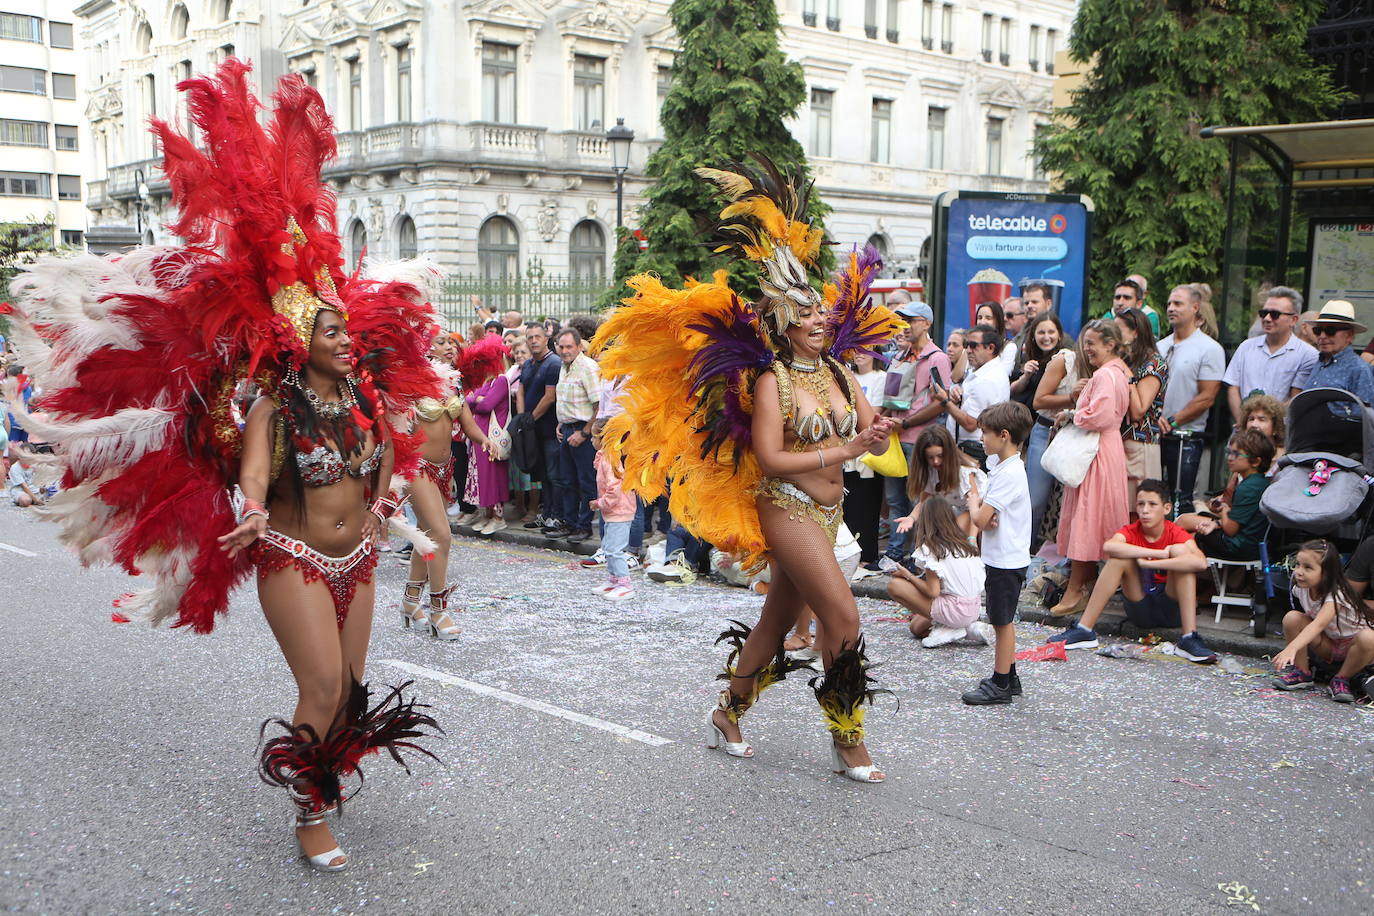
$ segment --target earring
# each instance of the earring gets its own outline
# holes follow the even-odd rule
[[[300,387],[300,379],[296,366],[290,365],[283,377],[283,386]]]

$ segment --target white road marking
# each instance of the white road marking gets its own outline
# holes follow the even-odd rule
[[[6,550],[26,557],[37,557],[38,554],[0,541],[0,549]]]
[[[640,730],[566,709],[535,699],[520,695],[444,672],[398,660],[382,659],[382,663],[420,677],[432,679],[449,686],[455,686],[474,693],[524,707],[563,719],[656,747],[672,743],[672,740]]]

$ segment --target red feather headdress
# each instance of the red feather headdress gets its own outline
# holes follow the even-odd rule
[[[336,151],[332,122],[318,93],[296,75],[279,82],[266,128],[259,121],[260,104],[247,85],[248,65],[231,57],[213,75],[180,83],[204,144],[199,148],[165,121],[153,121],[178,217],[168,228],[187,242],[184,248],[144,246],[122,255],[43,258],[15,280],[15,342],[40,385],[45,419],[26,418],[25,427],[55,445],[54,469],[63,476],[63,491],[43,510],[85,563],[109,563],[156,578],[155,587],[117,602],[126,613],[207,633],[227,607],[228,591],[251,571],[246,552],[230,560],[215,540],[235,526],[230,491],[237,479],[242,439],[234,413],[235,392],[247,380],[272,393],[305,356],[317,311],[328,307],[346,316],[359,353],[359,385],[396,430],[397,466],[414,459],[403,418],[415,398],[440,394],[440,381],[424,357],[438,328],[424,285],[438,277],[437,269],[421,267],[390,280],[345,275],[335,225],[335,199],[319,172]]]

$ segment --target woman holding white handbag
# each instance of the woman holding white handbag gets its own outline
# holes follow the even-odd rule
[[[505,503],[510,499],[509,461],[511,441],[506,428],[511,416],[511,386],[505,372],[509,365],[510,351],[499,338],[490,336],[469,347],[463,354],[463,370],[469,389],[466,398],[477,426],[491,442],[490,451],[473,454],[476,476],[476,501],[486,518],[475,526],[476,533],[487,537],[507,527],[504,512]]]
[[[1067,469],[1063,506],[1057,540],[1058,551],[1072,561],[1070,577],[1062,602],[1051,609],[1051,615],[1062,616],[1081,610],[1090,593],[1093,575],[1102,557],[1102,545],[1129,520],[1126,457],[1119,430],[1129,407],[1129,370],[1121,357],[1124,342],[1114,322],[1099,319],[1089,322],[1080,336],[1081,355],[1094,370],[1073,408],[1060,414],[1062,429],[1042,459],[1047,470],[1056,471],[1055,452],[1068,452],[1082,459],[1091,449],[1091,439],[1096,438],[1096,450],[1079,484],[1072,485],[1078,467]]]

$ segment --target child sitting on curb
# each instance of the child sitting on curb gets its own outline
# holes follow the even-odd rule
[[[991,642],[991,628],[978,622],[985,575],[985,570],[979,552],[961,527],[952,503],[941,494],[928,497],[915,523],[913,540],[912,569],[903,564],[894,571],[888,585],[889,596],[911,611],[910,631],[927,648],[948,644],[969,635],[986,645]]]
[[[1305,541],[1298,550],[1292,577],[1292,594],[1300,609],[1287,612],[1283,622],[1286,645],[1271,661],[1278,672],[1273,683],[1281,691],[1311,688],[1314,682],[1309,654],[1339,669],[1330,684],[1332,700],[1349,704],[1355,699],[1348,679],[1374,661],[1374,631],[1370,613],[1345,577],[1339,552],[1328,540]]]
[[[1100,644],[1094,628],[1116,590],[1120,587],[1127,619],[1142,629],[1182,627],[1184,634],[1176,646],[1176,655],[1201,664],[1215,663],[1216,657],[1197,633],[1196,574],[1206,569],[1206,560],[1197,544],[1183,528],[1167,519],[1173,507],[1168,488],[1162,480],[1146,479],[1139,483],[1136,499],[1137,521],[1120,528],[1104,545],[1103,552],[1107,559],[1090,596],[1082,619],[1061,633],[1049,637],[1048,643],[1062,642],[1066,649],[1094,648]]]
[[[597,499],[590,501],[591,509],[600,511],[604,525],[601,547],[606,559],[609,581],[593,590],[608,600],[625,600],[634,596],[630,578],[627,551],[631,528],[637,512],[636,497],[623,489],[622,481],[602,449],[602,425],[597,423],[592,430],[592,442],[596,452],[594,462],[598,493]]]

